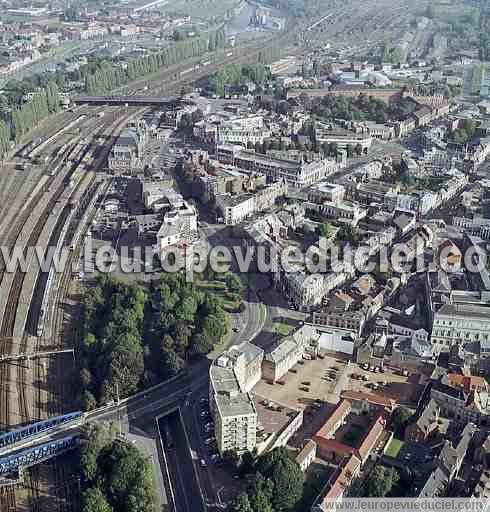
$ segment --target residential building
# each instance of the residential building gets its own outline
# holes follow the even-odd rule
[[[250,193],[246,194],[242,194],[235,196],[228,195],[228,194],[216,196],[216,205],[221,214],[223,223],[227,225],[233,225],[241,223],[255,212],[255,202],[254,195]]]
[[[345,189],[342,185],[326,182],[320,182],[307,190],[308,196],[308,201],[319,204],[321,204],[325,201],[331,203],[336,204],[343,200],[345,195]]]
[[[316,455],[316,450],[317,446],[315,442],[310,439],[300,451],[296,457],[295,461],[300,467],[303,472],[305,472],[315,459]]]
[[[321,144],[335,144],[338,149],[347,149],[348,147],[355,148],[359,146],[364,154],[369,150],[373,142],[373,137],[368,133],[356,133],[351,131],[325,126],[317,125],[316,130],[316,140]]]
[[[164,258],[167,250],[171,247],[176,246],[183,247],[191,244],[196,241],[198,234],[198,226],[197,221],[198,215],[195,207],[186,202],[180,208],[171,210],[166,213],[162,224],[157,234],[157,251],[161,258]]]
[[[268,181],[279,181],[284,179],[292,189],[302,189],[312,185],[337,170],[337,164],[331,160],[318,160],[307,163],[300,161],[283,159],[257,153],[253,151],[244,150],[239,147],[218,146],[218,159],[222,162],[232,164],[238,168],[251,172],[257,172],[266,174]]]
[[[361,463],[356,456],[352,455],[343,461],[343,462],[334,472],[320,494],[315,501],[310,512],[327,512],[332,510],[332,502],[340,502],[354,480],[360,475]]]
[[[356,336],[360,336],[367,320],[365,312],[359,309],[349,309],[352,302],[350,299],[350,303],[339,304],[341,301],[330,302],[328,306],[313,312],[311,321],[314,326],[324,326],[338,328],[348,330],[354,332]],[[348,295],[342,292],[339,292],[338,297],[348,297],[351,299]]]
[[[218,449],[222,455],[226,451],[233,450],[240,454],[246,451],[252,451],[257,443],[257,412],[250,391],[261,378],[261,368],[263,357],[263,350],[247,342],[241,345],[230,349],[215,360],[210,368],[210,409],[215,425],[215,433]]]
[[[384,366],[385,355],[387,348],[388,340],[386,334],[379,334],[372,332],[362,345],[358,347],[357,354],[357,360],[358,364],[367,364],[374,367],[383,368]]]
[[[471,219],[463,217],[453,217],[452,224],[463,229],[473,236],[478,236],[485,240],[490,240],[490,219],[481,217],[475,217]]]
[[[438,431],[439,425],[440,410],[439,406],[435,400],[431,399],[426,403],[422,405],[410,422],[405,428],[405,439],[409,441],[421,443],[427,442],[428,439]]]
[[[355,407],[349,399],[343,398],[336,407],[325,423],[313,438],[317,445],[317,452],[323,459],[333,462],[339,462],[354,455],[360,462],[361,466],[365,464],[378,442],[385,429],[387,418],[387,412],[384,408],[369,404],[369,395],[364,395],[363,400],[372,410],[372,415],[366,416]],[[362,424],[363,428],[362,435],[358,438],[351,439],[351,431]]]
[[[288,187],[286,180],[281,180],[259,188],[252,193],[247,193],[234,196],[229,194],[218,195],[215,197],[216,201],[216,205],[222,216],[223,222],[227,225],[235,225],[240,223],[253,214],[269,209],[273,206],[278,198],[287,195]]]
[[[265,139],[271,138],[271,130],[264,124],[262,116],[256,116],[235,117],[224,119],[212,116],[208,119],[196,123],[193,129],[194,137],[209,144],[228,144],[239,145],[246,149],[249,144],[263,143]]]
[[[265,354],[262,365],[262,378],[270,383],[274,383],[281,379],[284,375],[300,361],[308,346],[317,342],[319,335],[313,327],[305,325],[291,335],[284,338],[269,352]]]
[[[431,337],[431,341],[435,353],[444,352],[448,352],[455,345],[464,345],[472,343],[490,343],[490,305],[479,305],[464,303],[442,304],[434,315],[433,325]]]
[[[468,423],[473,423],[477,425],[486,426],[490,425],[489,421],[490,417],[490,396],[488,391],[479,391],[475,390],[468,392],[463,388],[450,385],[447,376],[443,375],[441,378],[432,383],[430,391],[430,396],[437,403],[440,408],[441,414],[452,419],[455,423],[465,425]]]
[[[461,469],[465,457],[470,448],[472,442],[477,429],[475,425],[470,423],[463,430],[455,447],[449,440],[445,441],[442,449],[437,459],[437,464],[434,470],[429,474],[427,479],[424,484],[420,489],[416,489],[415,496],[419,498],[440,498],[446,496],[449,488],[452,483],[458,475]]]
[[[142,197],[144,205],[147,210],[159,211],[165,207],[173,209],[181,207],[184,201],[182,195],[180,194],[172,188],[173,180],[169,179],[170,180],[154,181],[147,181],[143,182],[142,191]]]
[[[325,201],[321,204],[311,203],[305,203],[305,208],[316,211],[327,217],[331,218],[343,223],[349,224],[356,227],[360,220],[366,217],[368,213],[367,209],[360,206],[356,203],[344,200],[336,203]]]

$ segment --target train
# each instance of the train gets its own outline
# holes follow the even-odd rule
[[[33,149],[37,146],[42,143],[44,139],[43,138],[39,138],[33,140],[22,147],[16,155],[24,158],[28,158]]]

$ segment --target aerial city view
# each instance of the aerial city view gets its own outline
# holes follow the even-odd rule
[[[490,3],[486,0],[0,0],[0,512],[295,512],[424,510],[484,512],[490,497],[490,49]]]

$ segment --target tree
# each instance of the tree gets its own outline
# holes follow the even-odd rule
[[[253,508],[252,508],[247,494],[245,493],[240,493],[234,501],[232,505],[232,512],[254,512]]]
[[[271,483],[271,492],[270,501],[274,510],[292,510],[301,498],[303,489],[304,475],[299,466],[294,460],[290,458],[288,451],[284,448],[277,448],[262,456],[257,460],[256,468],[258,473],[255,479],[255,488],[263,490],[264,486],[260,484],[262,478]]]
[[[253,452],[246,451],[242,456],[239,469],[240,476],[245,476],[254,473],[257,456],[256,448]]]
[[[273,506],[272,506],[269,495],[263,490],[259,489],[251,496],[250,500],[253,510],[264,512],[274,512]]]
[[[104,494],[99,487],[93,487],[86,490],[83,495],[83,499],[82,512],[112,512],[113,510],[106,498]]]
[[[390,422],[391,428],[395,434],[400,436],[403,435],[404,430],[413,414],[411,410],[403,406],[398,406],[393,412],[390,418]]]
[[[229,272],[226,276],[226,285],[229,291],[238,294],[242,293],[243,287],[242,283],[238,276]]]
[[[324,223],[317,227],[317,233],[320,238],[326,238],[328,241],[332,236],[332,230],[331,225],[327,223]]]
[[[238,466],[240,460],[239,456],[235,450],[226,450],[223,454],[223,458],[227,463],[232,465],[234,466]]]
[[[272,471],[271,478],[274,485],[274,489],[272,499],[272,504],[276,510],[292,510],[301,498],[303,489],[304,475],[297,463],[287,456],[280,459]]]
[[[132,512],[136,510],[143,512],[153,512],[155,500],[152,472],[148,462],[134,446],[126,442],[114,441],[111,452],[102,459],[100,464],[106,476],[106,484],[108,491],[109,502],[113,504],[115,510],[123,512]]]
[[[348,224],[342,224],[337,234],[337,240],[346,242],[350,243],[354,243],[358,241],[358,234],[356,229],[352,225]]]
[[[89,411],[94,410],[97,406],[97,401],[91,392],[87,390],[84,390],[82,394],[82,399],[81,397],[82,405],[82,409],[85,411]]]
[[[399,481],[399,473],[393,468],[387,468],[380,465],[376,465],[369,475],[365,485],[366,497],[385,497]]]

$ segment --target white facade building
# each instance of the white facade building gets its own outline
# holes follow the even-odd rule
[[[215,425],[215,433],[218,449],[221,454],[230,450],[240,453],[253,450],[257,443],[257,412],[252,398],[249,393],[262,377],[261,367],[264,355],[263,350],[247,342],[239,346],[232,348],[217,358],[210,367],[210,409]]]

